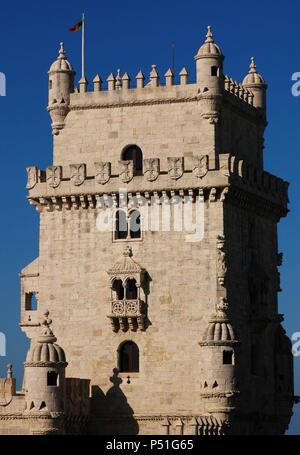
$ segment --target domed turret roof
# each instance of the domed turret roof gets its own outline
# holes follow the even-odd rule
[[[216,312],[210,321],[204,335],[203,340],[206,343],[217,343],[221,344],[223,342],[237,342],[233,328],[227,316],[228,305],[225,299],[221,299],[217,306]]]
[[[72,66],[68,60],[67,60],[64,48],[64,43],[60,42],[60,48],[58,58],[52,64],[50,68],[49,73],[55,71],[69,71],[73,72],[73,70]]]
[[[144,270],[138,263],[133,260],[132,255],[133,255],[132,250],[130,247],[125,247],[125,249],[122,255],[122,258],[115,263],[108,271],[108,274],[112,275],[127,274],[139,274],[143,272]]]
[[[254,57],[252,57],[251,60],[249,72],[244,79],[243,84],[244,86],[256,84],[265,84],[265,81],[263,77],[257,72],[257,68],[256,66]]]
[[[59,345],[52,343],[43,343],[37,342],[29,351],[26,360],[28,362],[66,362],[65,354],[63,350]]]
[[[212,55],[221,56],[223,55],[221,50],[219,46],[214,42],[212,31],[210,26],[208,26],[208,30],[204,44],[200,47],[196,56],[196,57],[200,58],[202,56]]]
[[[44,317],[40,323],[41,327],[41,334],[37,339],[32,345],[27,355],[26,362],[51,362],[55,363],[62,362],[66,363],[66,357],[63,349],[59,345],[55,343],[57,339],[54,335],[50,327],[52,321],[49,317],[49,313],[47,310],[44,314]]]

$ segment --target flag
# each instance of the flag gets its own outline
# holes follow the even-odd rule
[[[76,32],[81,29],[83,24],[83,20],[82,20],[69,29],[70,32]]]

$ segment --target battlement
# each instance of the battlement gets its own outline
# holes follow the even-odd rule
[[[145,76],[141,71],[137,74],[135,87],[131,86],[131,80],[127,72],[120,78],[119,71],[116,77],[111,73],[107,79],[108,83],[107,90],[103,89],[102,80],[98,73],[93,80],[93,86],[92,90],[88,91],[88,83],[86,79],[79,81],[79,89],[75,88],[74,92],[70,96],[70,109],[105,108],[117,106],[124,106],[154,104],[198,101],[210,94],[210,90],[206,88],[201,89],[198,83],[189,83],[188,78],[189,74],[184,67],[179,74],[179,84],[174,83],[174,74],[170,68],[165,74],[165,79],[164,84],[160,82],[159,75],[155,65],[152,65],[152,69],[149,77],[149,82],[145,84]],[[257,114],[257,109],[254,105],[254,94],[240,83],[236,82],[232,78],[225,76],[223,85],[225,95],[241,109],[246,109],[248,113]]]
[[[116,74],[111,73],[107,78],[107,87],[103,88],[103,80],[98,74],[93,78],[91,90],[88,90],[88,82],[84,74],[84,68],[78,86],[74,86],[74,77],[75,73],[72,66],[66,57],[64,47],[62,42],[57,60],[51,65],[49,73],[49,94],[48,111],[52,120],[52,131],[54,135],[59,135],[60,131],[66,126],[68,114],[73,110],[102,109],[136,106],[195,102],[199,109],[201,117],[208,120],[210,124],[218,123],[224,104],[240,112],[240,118],[248,116],[249,120],[256,124],[266,125],[266,84],[261,75],[257,73],[255,62],[252,58],[249,72],[241,85],[228,76],[224,76],[223,69],[224,56],[220,48],[214,41],[211,29],[209,26],[205,42],[199,49],[195,57],[196,75],[195,82],[189,83],[189,74],[184,66],[178,75],[180,83],[176,83],[174,69],[169,68],[160,78],[156,65],[152,65],[147,79],[141,70],[135,75],[135,85],[127,71],[122,76],[119,68]]]
[[[229,188],[242,189],[252,195],[266,200],[266,205],[277,207],[278,216],[283,216],[287,214],[288,194],[288,183],[229,154],[221,154],[220,159],[220,166],[212,169],[208,156],[198,156],[193,158],[193,162],[185,162],[183,157],[171,157],[167,159],[167,170],[161,170],[160,158],[144,159],[144,175],[134,176],[133,161],[119,161],[118,166],[113,163],[95,163],[94,169],[88,168],[84,163],[67,166],[51,166],[44,170],[39,170],[35,167],[27,167],[28,177],[27,187],[29,190],[28,199],[40,212],[44,207],[48,210],[67,208],[95,208],[101,196],[111,194],[116,201],[120,191],[127,191],[129,199],[134,195],[142,195],[147,199],[153,195],[160,197],[166,195],[187,195],[191,196],[200,195],[205,200],[213,202],[219,200],[224,201]]]
[[[174,75],[173,71],[169,68],[164,75],[165,79],[165,84],[161,84],[159,75],[157,69],[156,65],[152,65],[149,77],[149,82],[145,84],[145,77],[141,70],[138,73],[135,78],[136,82],[136,88],[138,89],[146,87],[158,87],[162,85],[169,87],[174,85]],[[107,86],[108,91],[121,90],[121,89],[126,90],[131,88],[131,78],[126,71],[122,77],[120,75],[120,69],[118,69],[116,77],[112,72],[107,78],[108,88]],[[188,77],[189,75],[185,67],[179,72],[180,85],[188,85]],[[102,81],[101,77],[97,74],[93,80],[93,89],[96,93],[96,91],[102,91]],[[84,78],[79,81],[79,92],[86,92],[88,83],[87,80]],[[78,91],[76,88],[74,92]]]
[[[243,84],[237,82],[228,76],[225,76],[224,83],[224,88],[227,92],[231,94],[248,104],[252,106],[253,106],[254,95],[252,91],[243,86]]]
[[[101,83],[93,82],[93,91],[87,91],[87,82],[79,83],[80,89],[75,91],[70,96],[70,109],[83,109],[91,106],[100,108],[113,106],[124,105],[128,106],[132,105],[192,101],[196,101],[199,94],[199,87],[195,84],[188,84],[187,79],[184,83],[181,77],[181,83],[177,85],[174,84],[173,77],[166,76],[166,85],[159,84],[158,73],[156,79],[150,78],[150,83],[144,84],[144,78],[143,73],[139,72],[141,79],[137,79],[136,87],[131,87],[129,83],[130,79],[126,80],[126,86],[121,80],[118,86],[113,75],[110,76],[107,90],[103,90]]]

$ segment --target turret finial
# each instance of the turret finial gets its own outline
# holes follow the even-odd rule
[[[12,379],[13,377],[13,364],[11,363],[10,362],[7,366],[7,379]]]
[[[126,246],[124,250],[123,255],[125,257],[131,257],[133,256],[132,249],[131,247],[127,246]]]
[[[206,27],[208,28],[208,31],[206,37],[205,43],[212,43],[214,42],[213,37],[212,30],[211,26]]]
[[[58,59],[65,59],[66,57],[64,46],[64,44],[62,41],[60,44],[59,54]]]
[[[42,328],[42,335],[53,335],[53,333],[50,327],[50,326],[52,323],[52,319],[49,318],[49,310],[46,310],[43,315],[44,317],[41,319],[40,324]]]
[[[251,57],[250,69],[249,73],[251,74],[252,73],[257,73],[257,69],[255,61],[255,58],[253,57]]]
[[[229,306],[227,300],[224,298],[220,298],[220,299],[216,306],[217,314],[217,315],[222,317],[226,316]]]
[[[120,69],[117,69],[117,73],[115,87],[117,89],[121,89],[122,87],[122,80],[120,74]]]
[[[49,312],[50,311],[46,310],[43,315],[45,317],[41,318],[40,323],[41,329],[39,338],[36,340],[41,343],[47,342],[45,343],[53,343],[57,340],[50,326],[52,323],[52,319],[49,318]]]

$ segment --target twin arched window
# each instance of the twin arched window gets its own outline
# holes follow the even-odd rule
[[[118,367],[120,372],[139,372],[139,349],[137,345],[132,341],[126,341],[120,345],[118,352],[118,363],[119,363]]]
[[[120,209],[116,211],[115,220],[115,240],[141,239],[141,216],[139,210],[135,209],[130,210],[128,213],[124,210]]]
[[[126,297],[126,300],[137,300],[138,298],[138,290],[136,282],[137,281],[133,278],[127,280],[124,287],[123,283],[121,279],[115,279],[112,285],[112,289],[115,293],[116,300],[122,300]]]
[[[143,155],[141,149],[136,145],[129,145],[122,151],[121,156],[121,160],[126,161],[132,160],[134,164],[134,176],[138,176],[142,175],[143,171]]]

